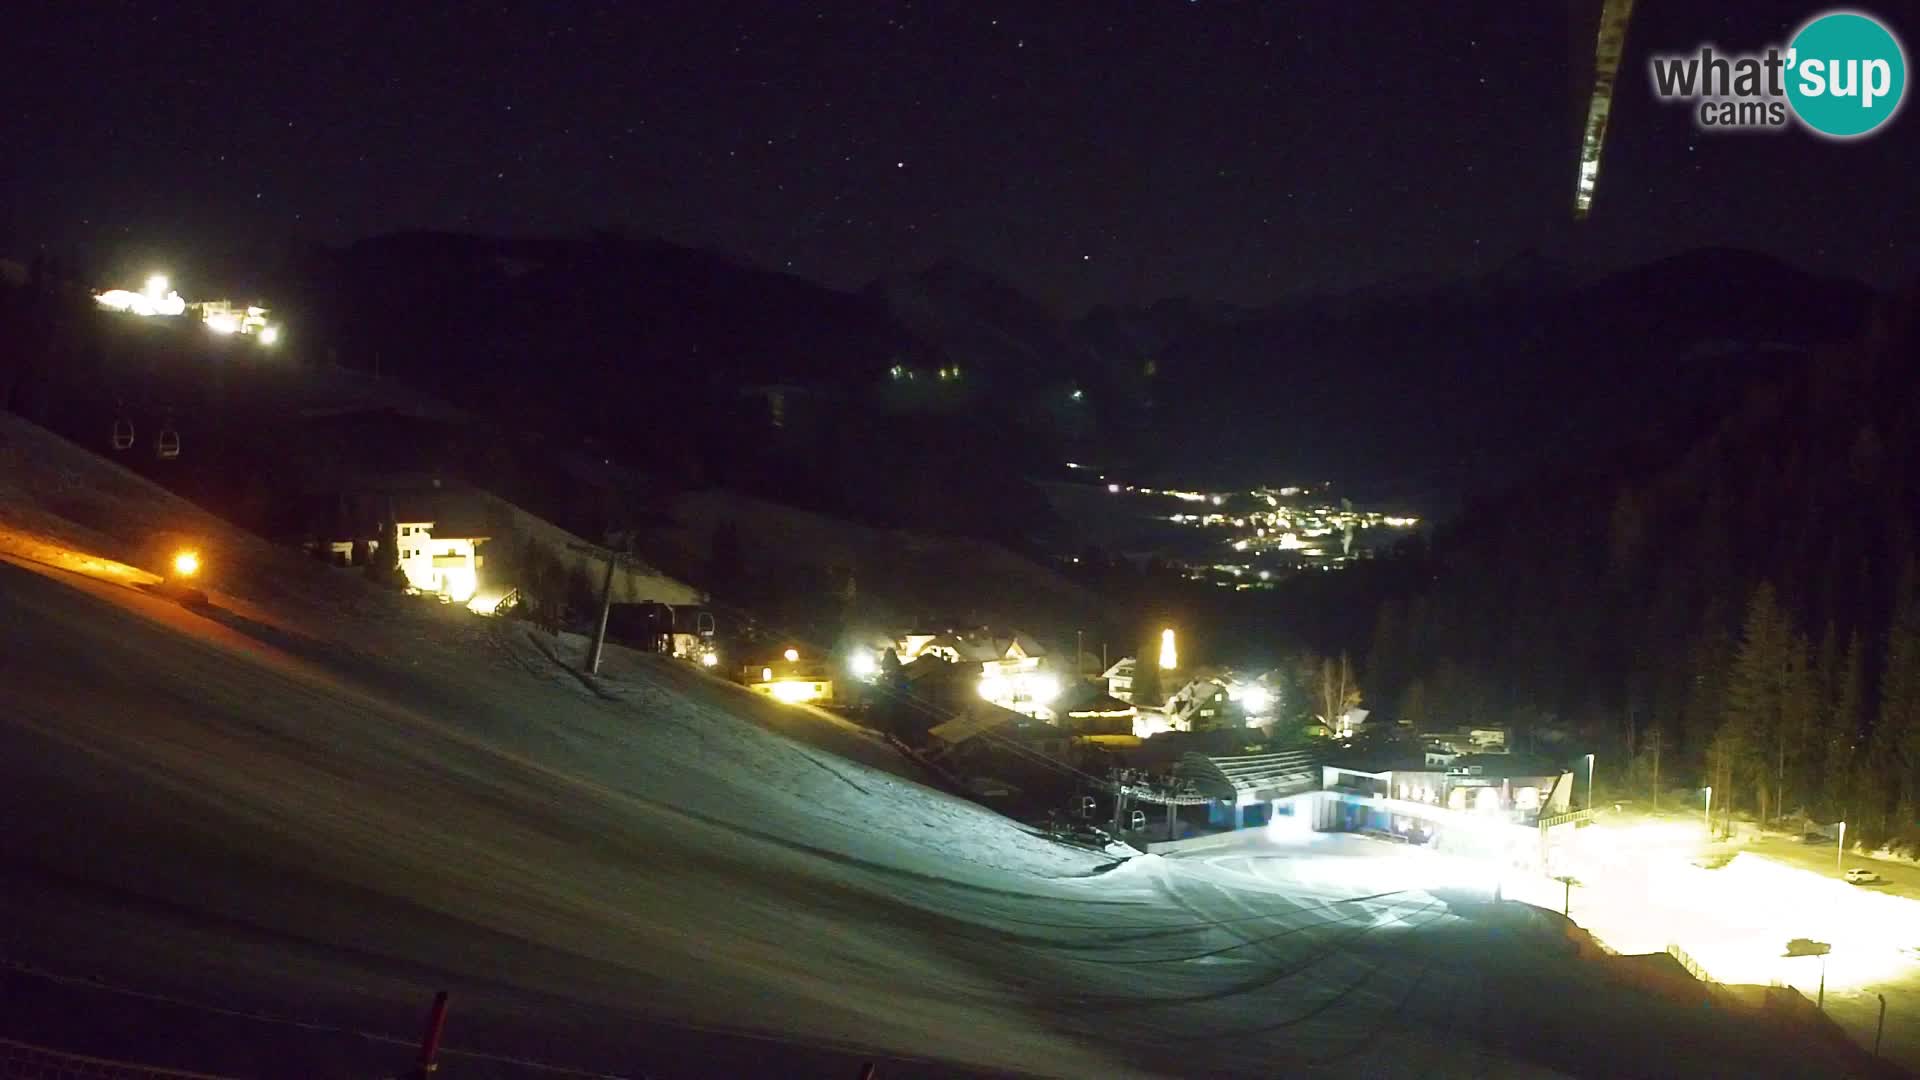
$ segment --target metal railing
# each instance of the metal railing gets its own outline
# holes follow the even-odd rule
[[[1716,984],[1717,982],[1706,970],[1702,965],[1677,944],[1671,943],[1666,947],[1666,952],[1676,960],[1694,979],[1707,984]]]

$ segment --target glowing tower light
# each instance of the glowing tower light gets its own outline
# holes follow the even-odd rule
[[[1175,633],[1172,628],[1164,628],[1161,633],[1161,640],[1159,658],[1159,668],[1171,670],[1178,666],[1178,656],[1176,644]]]

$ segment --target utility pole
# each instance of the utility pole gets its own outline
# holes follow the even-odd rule
[[[1658,809],[1658,797],[1660,792],[1659,775],[1660,771],[1661,729],[1657,726],[1653,729],[1652,736],[1654,757],[1653,772],[1652,808],[1656,813]]]
[[[1773,808],[1776,818],[1784,813],[1784,760],[1785,736],[1783,731],[1778,741],[1778,761],[1776,777],[1776,796]]]
[[[609,621],[614,571],[617,558],[609,551],[603,590],[602,602],[594,636],[587,659],[587,673],[597,675],[601,661],[606,632]]]
[[[588,555],[607,558],[607,568],[603,583],[601,605],[594,636],[591,643],[585,666],[588,674],[597,674],[600,666],[606,634],[609,622],[614,577],[616,566],[627,554],[609,547],[604,548],[578,544],[570,544],[568,549]],[[629,535],[628,544],[632,543]]]
[[[1879,1003],[1879,1011],[1874,1046],[1874,1057],[1878,1057],[1880,1052],[1881,1038],[1883,1032],[1886,1009],[1886,1003],[1884,994],[1876,993]]]

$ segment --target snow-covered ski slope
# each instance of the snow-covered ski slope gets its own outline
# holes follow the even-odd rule
[[[363,590],[359,579],[273,552],[132,482],[89,496],[96,459],[0,417],[0,666],[0,1035],[229,1075],[365,1076],[400,1067],[432,990],[452,991],[447,1077],[544,1075],[510,1057],[623,1075],[850,1075],[877,1057],[881,1075],[1713,1076],[1832,1075],[1832,1068],[1789,1035],[1733,1015],[1697,1014],[1617,986],[1572,960],[1550,920],[1499,915],[1457,870],[1356,856],[1343,838],[1196,858],[1112,860],[1061,846],[923,783],[887,746],[836,718],[773,704],[689,668],[616,650],[601,681],[570,673],[580,642]],[[198,534],[229,560],[210,559],[207,608],[183,608],[97,561],[135,558],[156,517]],[[44,499],[49,469],[82,481],[61,499]],[[202,1006],[299,1021],[261,1023]]]

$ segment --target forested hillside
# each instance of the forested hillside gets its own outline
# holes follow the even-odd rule
[[[1768,818],[1804,811],[1820,820],[1845,819],[1864,839],[1920,834],[1920,580],[1916,580],[1916,524],[1920,522],[1920,360],[1915,291],[1881,301],[1852,345],[1813,350],[1778,374],[1756,381],[1735,408],[1669,434],[1687,448],[1676,457],[1646,443],[1583,471],[1558,473],[1467,515],[1383,571],[1389,589],[1369,642],[1366,681],[1370,703],[1414,722],[1565,723],[1614,735],[1614,778],[1647,785],[1658,753],[1665,787],[1713,784],[1716,803]]]

